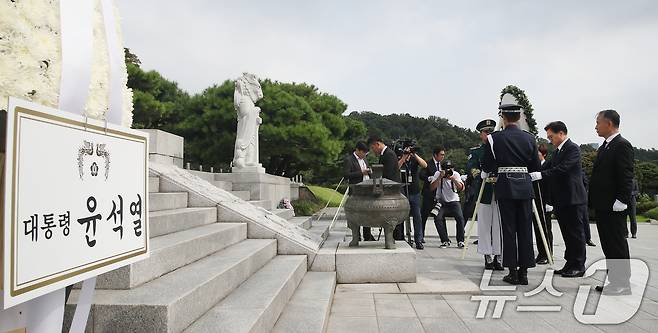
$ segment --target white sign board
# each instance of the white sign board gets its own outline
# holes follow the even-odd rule
[[[2,266],[3,309],[12,306],[147,257],[149,243],[148,218],[148,135],[142,132],[85,118],[78,115],[16,99],[10,98],[7,116],[7,132],[4,178],[2,236],[3,243]]]

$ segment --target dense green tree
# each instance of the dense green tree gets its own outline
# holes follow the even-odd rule
[[[133,128],[155,128],[172,131],[174,125],[180,121],[180,116],[186,108],[190,96],[185,92],[181,90],[175,82],[168,81],[155,71],[144,71],[136,65],[131,63],[127,63],[128,77],[128,87],[133,90]]]

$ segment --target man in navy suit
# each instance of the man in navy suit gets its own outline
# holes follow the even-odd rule
[[[568,278],[583,277],[585,270],[585,262],[586,256],[583,211],[587,209],[587,195],[582,179],[581,153],[578,145],[568,138],[566,125],[560,121],[554,121],[545,126],[545,130],[549,141],[557,148],[551,159],[542,165],[542,171],[531,174],[534,181],[544,179],[548,182],[555,214],[557,218],[565,244],[565,253],[566,265],[561,269],[554,272]]]
[[[494,133],[487,137],[488,141],[485,151],[482,178],[488,178],[488,173],[497,171],[497,181],[494,189],[497,201],[500,208],[501,222],[503,234],[503,266],[509,268],[509,274],[503,278],[506,283],[528,285],[527,269],[535,266],[535,261],[532,238],[532,201],[534,197],[534,191],[529,173],[539,171],[540,165],[536,141],[533,135],[520,129],[518,123],[521,116],[521,108],[511,94],[505,94],[502,99],[499,107],[503,120],[504,130]]]
[[[355,148],[354,152],[344,157],[344,177],[348,180],[348,184],[357,184],[365,180],[370,179],[371,170],[368,165],[366,160],[366,156],[368,152],[368,147],[364,141],[358,141]],[[373,241],[375,240],[371,233],[371,227],[363,227],[363,241]]]
[[[626,238],[626,219],[628,206],[631,201],[632,181],[634,174],[634,152],[631,143],[621,136],[619,132],[620,116],[615,110],[605,110],[598,113],[595,128],[599,136],[606,139],[598,150],[590,179],[589,196],[590,205],[595,209],[596,223],[599,234],[602,249],[607,260],[608,276],[609,284],[605,286],[597,286],[596,290],[608,295],[631,295],[630,280],[630,256],[628,244]]]

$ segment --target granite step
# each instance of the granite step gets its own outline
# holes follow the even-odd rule
[[[247,239],[138,287],[128,290],[96,290],[94,297],[87,331],[100,332],[180,332],[191,324],[228,295],[273,258],[277,252],[276,239]],[[74,290],[67,304],[65,319],[66,327],[70,324],[79,294],[79,290]]]
[[[307,230],[311,228],[312,224],[313,218],[312,216],[302,216],[298,217],[293,217],[288,219],[288,222],[292,224]]]
[[[270,200],[251,200],[247,202],[251,203],[253,205],[264,208],[264,209],[269,210],[271,209],[271,204]]]
[[[248,332],[252,333],[261,332],[270,332],[274,326],[281,313],[305,274],[307,265],[305,255],[278,255],[218,304],[191,325],[183,332],[229,332],[233,333]]]
[[[247,223],[214,223],[153,238],[150,242],[150,257],[140,261],[103,274],[98,277],[96,287],[98,289],[126,289],[133,288],[227,247],[246,239],[247,233]]]
[[[336,284],[336,276],[335,272],[307,272],[294,294],[282,312],[272,331],[276,333],[321,333],[326,331],[328,321]]]
[[[290,209],[273,209],[272,212],[276,215],[284,219],[288,220],[294,217],[294,210]]]
[[[181,208],[186,208],[188,204],[188,192],[168,192],[166,193],[149,193],[149,212],[174,209]]]
[[[159,192],[159,177],[151,176],[149,176],[149,193],[155,193]]]
[[[149,216],[150,237],[152,238],[192,228],[199,226],[217,222],[217,208],[213,207],[194,207],[192,208],[181,208],[169,210],[163,210],[151,212]]]
[[[211,182],[217,187],[224,190],[228,191],[232,191],[232,182],[224,181],[217,181],[215,180]]]
[[[250,195],[251,197],[250,191],[231,191],[229,192],[243,200],[248,201],[250,200]]]

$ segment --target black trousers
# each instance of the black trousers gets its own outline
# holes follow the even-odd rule
[[[550,252],[553,253],[553,244],[552,221],[552,217],[551,213],[546,213],[543,221],[539,221],[543,228],[546,238]],[[548,256],[544,247],[540,232],[539,233],[538,225],[535,221],[534,214],[533,215],[533,225],[535,236],[535,240],[537,245],[538,258],[548,259]]]
[[[532,237],[532,202],[530,199],[524,200],[502,199],[498,199],[498,203],[500,208],[501,222],[503,234],[503,266],[510,268],[526,268],[535,267],[535,261]]]
[[[555,211],[565,245],[565,250],[564,257],[566,261],[565,269],[585,270],[586,250],[586,242],[584,230],[585,226],[583,210],[587,209],[586,205],[555,206]]]
[[[590,225],[589,221],[590,221],[588,208],[584,209],[582,213],[583,213],[584,230],[585,239],[586,241],[590,241],[591,239],[591,232]]]
[[[624,259],[622,260],[607,261],[608,275],[610,282],[617,285],[628,286],[631,272],[630,267],[630,253],[626,237],[625,239],[626,229],[626,222],[627,212],[619,212],[596,210],[596,223],[599,234],[602,249],[606,259]]]
[[[464,234],[465,220],[462,214],[461,206],[459,201],[455,201],[453,202],[447,202],[443,204],[438,214],[434,219],[435,226],[440,237],[441,242],[449,242],[450,240],[448,235],[445,217],[448,216],[454,217],[456,222],[456,238],[457,242],[464,242]]]

